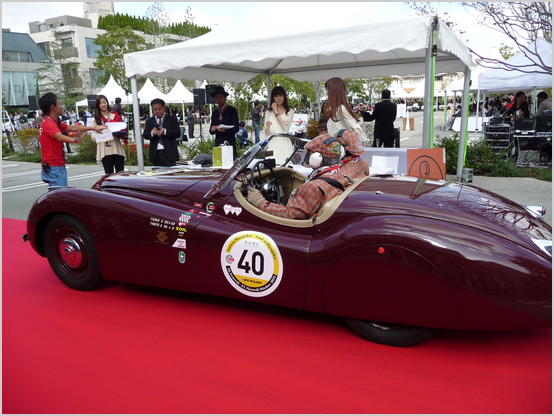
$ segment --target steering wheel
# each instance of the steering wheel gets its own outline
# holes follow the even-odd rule
[[[250,175],[249,181],[249,185],[257,189],[261,192],[265,199],[276,204],[280,204],[281,200],[280,193],[280,185],[276,175],[269,163],[264,160],[260,160],[253,166],[252,171]],[[270,171],[269,181],[265,181],[261,174],[261,165],[265,165]],[[254,185],[254,175],[257,169],[259,175],[259,181],[258,185]]]

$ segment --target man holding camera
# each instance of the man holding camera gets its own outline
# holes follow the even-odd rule
[[[49,190],[58,187],[67,187],[68,180],[65,165],[65,158],[63,150],[63,143],[78,143],[83,139],[79,133],[76,137],[70,137],[62,134],[66,132],[79,132],[94,131],[98,133],[107,128],[106,126],[89,127],[85,126],[75,125],[70,126],[60,121],[58,117],[62,115],[63,109],[56,95],[50,92],[45,94],[39,98],[39,106],[44,116],[39,132],[39,139],[41,146],[41,162],[42,168],[41,177],[42,181],[49,184]]]
[[[155,99],[151,101],[152,109],[154,116],[146,120],[143,138],[150,141],[149,152],[149,161],[156,166],[175,166],[180,157],[177,144],[177,140],[181,134],[178,121],[176,117],[165,112],[165,102],[161,99]]]

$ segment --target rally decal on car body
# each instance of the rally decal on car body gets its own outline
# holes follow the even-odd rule
[[[224,211],[227,216],[230,213],[237,215],[237,216],[242,212],[242,208],[240,207],[234,207],[231,205],[227,205],[224,205]]]
[[[221,266],[227,280],[236,290],[245,295],[253,297],[262,297],[271,294],[279,286],[283,272],[282,258],[276,243],[267,235],[262,233],[250,231],[241,231],[230,236],[223,246],[221,254]]]
[[[186,249],[186,240],[184,239],[178,238],[172,246],[172,247]]]

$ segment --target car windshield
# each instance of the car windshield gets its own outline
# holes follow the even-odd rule
[[[211,189],[204,197],[204,199],[209,200],[224,188],[242,171],[247,168],[250,164],[259,154],[265,150],[269,142],[275,137],[288,137],[292,141],[294,149],[293,152],[287,161],[287,163],[303,144],[308,140],[287,134],[272,134],[264,140],[256,144],[246,151],[241,157],[237,159],[233,165]]]

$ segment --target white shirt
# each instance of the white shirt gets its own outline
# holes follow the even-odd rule
[[[339,120],[335,122],[332,118],[328,119],[327,124],[327,129],[330,135],[335,136],[342,129],[346,129],[354,132],[358,135],[358,139],[362,141],[366,141],[367,137],[360,123],[347,111],[345,106],[342,104],[335,117]]]
[[[156,128],[157,127],[161,124],[163,124],[163,116],[160,120],[159,118],[155,116],[155,119],[157,124]],[[163,144],[161,144],[158,140],[157,150],[163,150],[164,148]],[[159,136],[155,134],[154,133],[152,129],[151,135],[152,137],[157,136],[155,137]]]

